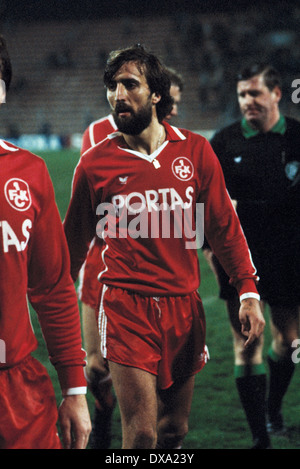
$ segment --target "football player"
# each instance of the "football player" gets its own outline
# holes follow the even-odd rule
[[[84,340],[84,344],[87,354],[87,365],[85,369],[86,376],[89,388],[95,398],[95,407],[92,432],[90,438],[90,444],[93,449],[105,449],[110,447],[111,439],[111,420],[116,401],[112,388],[112,383],[107,364],[102,358],[100,350],[100,339],[98,327],[98,317],[100,296],[102,284],[98,279],[98,275],[103,269],[101,254],[103,243],[99,237],[95,237],[91,245],[85,262],[80,272],[80,279],[78,292],[81,303],[82,323]],[[81,155],[88,149],[101,141],[108,135],[117,130],[112,114],[109,115],[91,123],[84,133],[82,142]],[[181,77],[175,70],[167,68],[171,83],[170,94],[173,99],[173,105],[170,114],[165,118],[169,120],[178,115],[178,106],[181,100],[181,96],[183,89],[183,81]]]
[[[122,417],[123,448],[179,448],[186,434],[194,386],[194,376],[205,366],[207,355],[205,340],[205,318],[202,303],[198,293],[200,278],[197,249],[188,249],[192,237],[184,229],[178,237],[179,216],[188,213],[190,221],[195,222],[198,205],[204,204],[204,223],[206,235],[238,291],[241,303],[239,314],[243,333],[247,336],[246,347],[262,333],[265,322],[259,306],[259,297],[256,287],[257,279],[246,241],[226,189],[222,171],[209,143],[202,137],[189,131],[171,126],[163,120],[171,112],[170,80],[159,59],[139,45],[110,53],[104,76],[107,95],[118,130],[90,149],[82,156],[74,174],[71,199],[64,224],[70,251],[72,276],[75,281],[96,231],[105,243],[102,252],[104,268],[99,277],[103,284],[99,316],[102,355],[107,359]]]
[[[91,427],[86,398],[86,382],[83,371],[85,355],[81,347],[80,321],[76,294],[70,274],[70,263],[68,249],[58,210],[55,203],[54,191],[43,159],[0,139],[0,200],[0,257],[0,329],[2,349],[0,360],[0,449],[62,449],[56,426],[58,416],[55,394],[50,378],[44,366],[31,355],[38,345],[32,328],[27,301],[28,299],[38,315],[51,361],[57,371],[63,398],[59,410],[59,417],[64,447],[82,449],[86,447]],[[0,40],[0,78],[5,84],[5,92],[9,89],[12,74],[10,61],[5,42],[1,35]]]

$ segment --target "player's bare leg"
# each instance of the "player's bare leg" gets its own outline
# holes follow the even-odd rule
[[[188,431],[188,421],[190,413],[194,388],[194,376],[193,376],[177,382],[169,388],[165,390],[159,391],[158,431],[158,439],[157,448],[164,449],[173,449],[180,448]]]
[[[109,366],[111,372],[113,383],[120,409],[122,425],[122,449],[154,449],[156,445],[157,435],[156,429],[157,421],[157,408],[156,377],[149,373],[139,369],[114,363],[110,361]]]
[[[100,351],[100,336],[98,330],[98,325],[96,319],[95,309],[83,302],[81,307],[84,343],[87,354],[87,365],[85,371],[89,389],[95,398],[95,408],[94,412],[92,430],[90,438],[90,444],[93,449],[108,449],[111,444],[111,431],[113,411],[116,403],[112,388],[112,382],[107,363],[103,358]]]
[[[231,324],[233,337],[235,364],[234,369],[236,385],[239,395],[253,438],[253,449],[265,449],[270,447],[270,442],[267,430],[265,401],[267,384],[265,367],[263,361],[263,335],[248,347],[245,348],[246,337],[241,333],[241,325],[238,318],[239,302],[238,297],[227,301],[227,308]]]
[[[268,400],[268,417],[269,419],[268,428],[270,432],[277,435],[284,434],[286,430],[283,424],[283,420],[281,412],[283,398],[286,393],[294,373],[295,365],[292,360],[292,355],[293,351],[292,344],[299,336],[299,307],[290,308],[271,307],[271,318],[270,322],[273,340],[268,355],[268,361],[270,372],[270,380]]]

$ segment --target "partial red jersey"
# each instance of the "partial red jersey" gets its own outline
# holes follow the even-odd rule
[[[85,262],[80,272],[80,280],[78,290],[78,294],[79,298],[83,303],[87,304],[96,310],[98,310],[100,293],[102,284],[99,282],[98,277],[99,273],[103,270],[103,264],[101,255],[101,251],[103,247],[103,242],[100,238],[96,236],[91,245]],[[107,137],[107,135],[117,130],[112,114],[105,117],[91,123],[84,133],[82,141],[81,155],[87,150]]]
[[[190,247],[191,238],[185,227],[181,230],[179,215],[187,212],[192,226],[196,225],[197,207],[202,204],[204,208],[204,228],[206,237],[240,294],[251,292],[256,293],[256,272],[252,262],[247,244],[226,188],[221,167],[208,141],[201,136],[183,129],[178,129],[164,122],[167,135],[166,141],[150,156],[128,149],[120,132],[115,132],[86,152],[81,158],[74,175],[71,201],[64,224],[71,256],[71,272],[74,280],[77,276],[97,227],[98,235],[104,237],[105,245],[102,255],[106,267],[99,277],[104,284],[131,290],[146,295],[155,296],[184,295],[197,290],[200,284],[200,275],[197,249]]]
[[[90,124],[88,128],[84,132],[82,141],[81,154],[83,154],[87,150],[104,139],[109,134],[117,130],[117,128],[113,118],[111,114],[105,117],[95,121]]]
[[[80,321],[76,295],[70,273],[70,264],[68,250],[58,210],[55,201],[53,188],[44,160],[7,142],[0,140],[0,210],[1,214],[0,221],[0,336],[1,342],[0,369],[13,366],[29,355],[38,346],[30,320],[27,298],[37,312],[52,363],[56,368],[62,389],[86,386],[83,371],[85,353],[81,347]]]

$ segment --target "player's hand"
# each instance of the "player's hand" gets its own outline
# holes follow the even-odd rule
[[[233,205],[236,211],[237,208],[237,205],[238,203],[236,199],[231,199]]]
[[[91,354],[88,358],[88,365],[86,369],[86,375],[88,383],[88,387],[96,399],[99,401],[103,408],[105,408],[107,404],[107,396],[112,395],[111,391],[112,385],[112,380],[109,369],[107,360],[104,359],[100,353],[95,354]]]
[[[59,420],[62,433],[63,445],[65,449],[85,449],[88,443],[89,436],[91,431],[91,424],[90,417],[85,395],[72,395],[70,396],[66,396],[62,401],[59,408]]]
[[[262,313],[258,299],[252,298],[248,298],[243,300],[242,300],[239,312],[239,317],[241,324],[241,333],[247,337],[247,339],[245,343],[245,347],[249,346],[253,342],[260,337],[263,332],[265,325],[265,320]]]

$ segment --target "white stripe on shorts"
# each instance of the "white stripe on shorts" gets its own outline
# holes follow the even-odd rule
[[[100,346],[101,354],[105,359],[107,355],[106,340],[107,318],[107,317],[105,313],[103,303],[104,295],[108,287],[105,285],[103,285],[100,304],[99,311],[98,325],[100,337]]]

